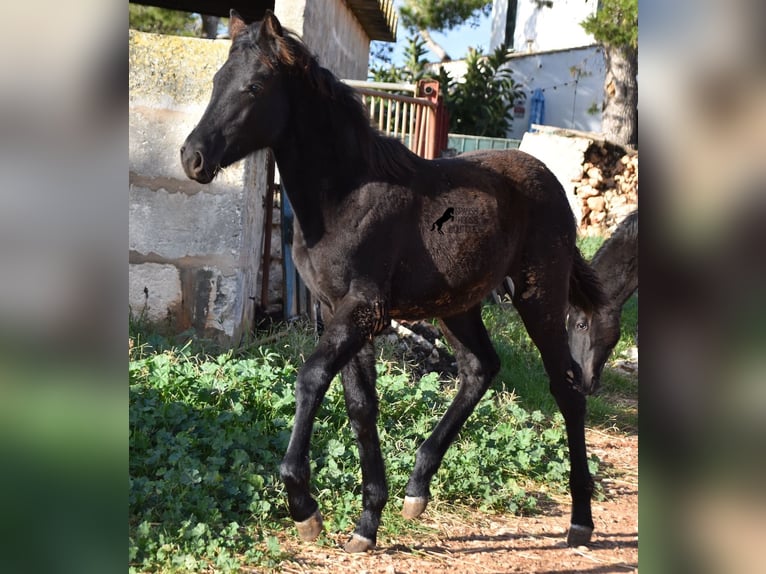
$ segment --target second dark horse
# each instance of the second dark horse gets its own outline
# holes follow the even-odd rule
[[[376,424],[378,410],[373,339],[393,318],[414,320],[436,317],[457,358],[461,384],[454,400],[430,436],[420,445],[406,491],[403,514],[414,519],[424,511],[429,499],[429,485],[448,448],[498,372],[501,364],[481,319],[480,305],[484,297],[509,275],[515,286],[513,302],[541,355],[553,394],[565,418],[571,466],[572,513],[568,541],[572,546],[588,543],[593,529],[591,511],[592,479],[588,470],[584,432],[585,402],[591,383],[569,353],[565,323],[569,302],[590,314],[604,300],[595,275],[576,249],[574,220],[561,184],[540,161],[519,151],[479,153],[452,159],[424,161],[397,141],[383,136],[371,127],[367,113],[354,91],[320,66],[299,38],[286,31],[269,11],[261,22],[248,25],[233,11],[230,21],[231,48],[228,59],[215,75],[212,96],[205,113],[180,150],[186,175],[202,183],[209,183],[219,170],[256,150],[268,147],[274,152],[285,190],[295,212],[293,252],[296,265],[314,296],[322,303],[325,329],[314,352],[306,360],[296,380],[296,413],[290,441],[279,471],[287,489],[289,509],[302,538],[312,541],[322,530],[321,514],[310,490],[310,441],[315,414],[335,374],[341,372],[348,415],[358,443],[363,483],[363,512],[345,549],[350,552],[373,549],[388,491]],[[440,235],[429,230],[448,207],[460,208],[477,220],[476,231]]]

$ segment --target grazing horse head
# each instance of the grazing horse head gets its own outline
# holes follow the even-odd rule
[[[591,394],[597,391],[600,386],[600,379],[604,366],[620,337],[619,308],[616,322],[607,319],[610,313],[609,309],[601,309],[592,313],[575,308],[571,308],[567,321],[567,326],[570,350],[573,358],[578,364],[582,371],[582,378],[581,387],[584,393]]]
[[[634,211],[624,219],[593,257],[592,268],[597,274],[606,296],[605,304],[591,313],[570,305],[567,325],[569,346],[573,358],[579,365],[582,371],[582,390],[587,393],[593,393],[598,389],[603,368],[620,337],[621,310],[626,301],[638,289],[638,211]]]
[[[283,84],[285,77],[280,69],[287,61],[299,66],[295,59],[303,53],[291,51],[291,43],[284,39],[288,36],[275,16],[268,10],[259,26],[247,26],[238,14],[232,9],[229,27],[232,43],[228,59],[214,77],[211,99],[201,119],[181,148],[181,162],[188,177],[202,183],[209,183],[221,169],[243,158],[251,152],[274,145],[284,131],[287,124],[288,108]]]

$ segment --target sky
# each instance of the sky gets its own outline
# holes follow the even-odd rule
[[[491,16],[481,16],[478,27],[474,28],[467,24],[449,31],[445,34],[431,32],[432,36],[446,51],[453,60],[462,59],[467,53],[469,47],[480,48],[485,54],[489,50],[491,31]],[[393,55],[393,63],[400,66],[403,61],[403,53],[408,37],[408,32],[400,23],[397,33],[398,39],[396,43]],[[430,61],[435,61],[436,57],[432,52],[428,51],[425,57]]]

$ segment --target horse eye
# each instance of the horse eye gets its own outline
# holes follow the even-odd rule
[[[258,84],[252,84],[248,86],[248,91],[252,94],[257,94],[260,90],[260,85]]]
[[[579,330],[586,330],[588,329],[588,325],[587,322],[582,322],[582,321],[576,323],[576,328]]]

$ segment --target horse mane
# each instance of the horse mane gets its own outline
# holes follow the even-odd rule
[[[243,34],[236,39],[232,49],[240,42],[259,47],[259,54],[264,64],[273,68],[279,67],[288,76],[299,79],[303,86],[309,88],[323,107],[331,126],[343,126],[353,134],[352,142],[348,142],[348,157],[360,156],[367,175],[377,179],[400,181],[409,179],[423,160],[398,140],[384,135],[371,124],[368,111],[356,91],[341,81],[329,70],[321,66],[304,42],[293,32],[284,29],[283,35],[269,38],[273,43],[267,50],[258,44],[258,26],[252,25],[248,34]],[[336,138],[335,145],[342,145],[342,138]]]

